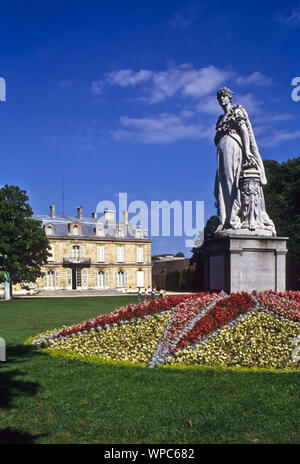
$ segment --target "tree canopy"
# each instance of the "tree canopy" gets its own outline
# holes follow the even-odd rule
[[[300,290],[300,156],[285,162],[279,163],[273,160],[268,160],[264,161],[265,170],[268,183],[264,188],[266,207],[268,214],[275,224],[277,236],[289,237],[287,244],[288,249],[287,260],[287,287],[296,290]]]
[[[49,242],[44,231],[41,227],[41,222],[32,219],[33,212],[28,202],[29,199],[25,191],[16,186],[11,186],[5,185],[0,191],[0,271],[9,273],[11,283],[14,284],[24,282],[34,282],[36,278],[42,275],[41,271],[41,267],[47,260],[50,255],[48,251],[49,247]]]

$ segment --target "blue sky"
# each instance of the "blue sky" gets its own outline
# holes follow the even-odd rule
[[[216,151],[213,141],[215,123],[220,113],[215,96],[217,88],[226,85],[234,91],[234,103],[241,103],[249,113],[263,159],[274,159],[280,162],[299,155],[300,133],[299,121],[300,103],[292,100],[292,79],[300,74],[300,2],[264,1],[240,2],[156,0],[146,1],[82,1],[29,2],[13,1],[1,5],[0,76],[5,79],[7,88],[6,102],[0,102],[1,163],[0,184],[18,185],[27,191],[35,214],[48,213],[50,204],[55,202],[58,214],[62,212],[62,175],[65,183],[65,214],[76,215],[76,206],[83,205],[85,216],[89,216],[100,200],[116,201],[118,192],[128,192],[128,201],[143,200],[149,204],[153,200],[205,201],[205,219],[214,213],[213,185],[216,168]],[[153,242],[153,254],[182,251],[190,257],[189,249],[184,247],[184,237],[156,237]]]

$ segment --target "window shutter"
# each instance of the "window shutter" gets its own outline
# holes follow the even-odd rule
[[[98,274],[96,270],[94,273],[95,284],[95,288],[99,287],[98,286],[98,282],[97,275]]]
[[[67,271],[67,288],[70,289],[72,288],[72,270],[68,268]]]
[[[55,271],[55,288],[58,289],[59,289],[59,272],[57,271]]]
[[[83,269],[82,272],[82,286],[84,287],[88,287],[88,278],[87,269]]]
[[[85,250],[84,246],[80,246],[80,257],[82,260],[85,256]]]
[[[118,283],[119,285],[118,272],[115,272],[115,287],[117,287],[119,286]]]
[[[107,270],[105,273],[105,287],[108,288],[109,288],[109,273]]]
[[[124,274],[124,286],[127,287],[128,285],[128,274],[127,270]]]
[[[48,287],[47,286],[47,273],[45,273],[44,276],[44,288]]]

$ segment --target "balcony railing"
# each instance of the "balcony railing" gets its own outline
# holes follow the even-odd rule
[[[91,263],[91,258],[63,258],[63,264],[70,265],[68,264],[73,264],[90,265]]]

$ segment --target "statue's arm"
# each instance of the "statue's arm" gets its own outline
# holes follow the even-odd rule
[[[250,148],[250,141],[249,134],[247,126],[245,122],[244,121],[241,125],[240,123],[239,129],[243,145],[245,156],[247,161],[252,162],[254,162],[256,166],[257,164],[255,158],[255,156],[251,153]]]

